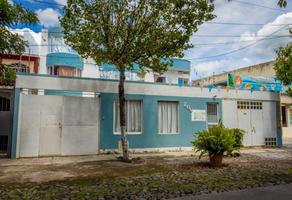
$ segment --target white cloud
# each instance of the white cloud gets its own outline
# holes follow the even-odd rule
[[[291,17],[292,5],[288,4],[286,8],[282,11],[260,8],[256,6],[241,4],[234,1],[228,2],[225,0],[215,0],[215,14],[218,16],[212,21],[217,22],[232,22],[246,24],[266,24],[264,25],[235,25],[213,24],[207,23],[200,26],[198,32],[191,37],[191,41],[196,47],[185,51],[185,58],[190,60],[193,66],[192,77],[193,79],[212,75],[213,72],[218,73],[256,64],[269,61],[275,59],[275,50],[280,46],[292,41],[292,38],[284,37],[276,39],[269,39],[258,42],[254,45],[245,48],[241,48],[253,44],[256,40],[264,39],[257,36],[262,35],[268,35],[280,28],[279,24],[292,24],[292,15]],[[277,4],[277,0],[272,0],[268,1],[264,0],[253,0],[253,2],[260,5],[264,5],[269,7],[278,8]],[[234,35],[234,37],[202,37],[202,35]],[[288,35],[288,29],[283,29],[274,35]],[[195,59],[197,58],[207,58],[205,59]],[[196,35],[201,35],[201,37],[197,37]],[[215,42],[215,46],[211,44]],[[196,46],[196,44],[204,44],[200,45]]]
[[[47,27],[54,26],[58,25],[59,21],[58,17],[60,16],[60,13],[57,11],[51,8],[47,8],[43,10],[40,9],[36,11],[36,13],[39,19],[41,24]]]
[[[248,58],[246,57],[241,58],[243,59],[225,59],[210,61],[201,62],[193,65],[193,69],[194,74],[192,74],[192,78],[193,80],[208,76],[212,76],[213,73],[218,74],[218,73],[222,73],[227,71],[231,71],[239,68],[249,66],[253,64],[251,60]]]
[[[31,53],[29,54],[39,55],[41,40],[41,33],[37,33],[28,28],[23,28],[25,29],[18,29],[10,30],[14,33],[16,33],[22,36],[24,40],[28,42],[28,48],[26,48],[25,53]]]
[[[67,0],[54,0],[57,4],[64,5],[68,4],[67,3]]]
[[[291,37],[282,37],[271,39],[267,38],[263,38],[260,36],[266,36],[270,37],[279,36],[285,36],[289,35],[288,30],[289,26],[285,26],[282,24],[292,24],[292,12],[288,12],[290,13],[283,14],[279,16],[273,21],[265,25],[260,29],[256,32],[247,32],[243,33],[241,39],[240,37],[240,41],[245,41],[250,40],[254,41],[249,43],[252,44],[256,42],[256,43],[252,51],[255,55],[263,57],[273,57],[275,54],[275,50],[281,46],[282,46],[292,41]],[[236,48],[240,47],[240,45],[239,45],[235,45]],[[247,45],[242,43],[241,47],[242,46]]]
[[[67,0],[53,0],[53,2],[50,2],[46,0],[38,0],[41,1],[48,3],[49,6],[49,3],[55,4],[54,3],[61,5],[59,6],[66,5],[67,4]],[[32,0],[31,0],[27,0],[32,3],[36,3],[36,4],[40,2]]]

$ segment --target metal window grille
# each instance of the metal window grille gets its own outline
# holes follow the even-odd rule
[[[10,111],[10,100],[6,98],[2,97],[0,97],[0,111]]]
[[[218,123],[218,107],[217,103],[207,103],[207,119],[208,123]]]
[[[237,101],[237,108],[240,109],[245,109],[243,110],[247,109],[260,110],[262,109],[262,102],[256,101]]]
[[[12,69],[16,71],[16,72],[29,73],[30,71],[29,67],[27,65],[20,63],[13,63],[15,64],[11,64],[10,67]]]

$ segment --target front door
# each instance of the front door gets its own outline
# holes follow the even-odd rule
[[[237,127],[243,130],[244,130],[244,134],[243,143],[244,146],[253,146],[253,145],[257,146],[264,145],[265,143],[264,138],[265,140],[266,135],[263,124],[265,123],[263,116],[263,107],[262,102],[258,101],[237,101],[238,126]]]
[[[263,134],[265,134],[263,130],[263,123],[264,125],[263,117],[263,113],[261,109],[255,109],[251,110],[251,130],[252,138],[252,145],[258,146],[265,145],[265,140],[264,142],[265,135]]]
[[[243,145],[246,146],[251,146],[252,144],[251,124],[250,120],[251,116],[251,113],[249,109],[238,109],[238,128],[244,130]]]
[[[50,96],[50,98],[47,97],[49,96],[38,96],[42,102],[41,104],[40,111],[40,134],[39,155],[41,156],[56,155],[60,155],[61,151],[61,131],[62,114],[63,98],[60,96]]]

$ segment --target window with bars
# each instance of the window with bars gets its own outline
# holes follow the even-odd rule
[[[207,119],[208,127],[209,127],[213,125],[217,125],[219,120],[218,119],[218,103],[207,103]]]
[[[14,64],[10,64],[9,67],[17,72],[28,73],[29,73],[30,70],[28,66],[24,64],[20,63],[12,63]]]
[[[2,97],[0,97],[0,111],[10,111],[10,100],[6,98]]]
[[[257,110],[261,110],[262,108],[262,102],[258,101],[237,101],[237,108],[243,110],[250,109]]]

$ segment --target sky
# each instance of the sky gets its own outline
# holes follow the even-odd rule
[[[283,9],[279,8],[277,4],[277,0],[215,0],[215,7],[214,14],[217,16],[213,20],[200,26],[197,32],[191,38],[191,43],[194,44],[194,48],[187,50],[184,58],[190,60],[192,65],[191,74],[191,79],[195,79],[216,74],[246,66],[274,60],[276,56],[276,49],[292,41],[292,37],[288,37],[288,30],[292,23],[292,0],[288,0],[288,6]],[[31,43],[35,45],[40,43],[40,36],[39,32],[44,28],[59,26],[58,18],[62,15],[63,10],[61,5],[65,5],[67,0],[8,0],[11,2],[20,3],[35,12],[39,18],[40,24],[28,27],[20,26],[14,28],[20,29],[25,28],[27,32],[19,32]],[[33,52],[38,52],[39,48],[34,46]]]

